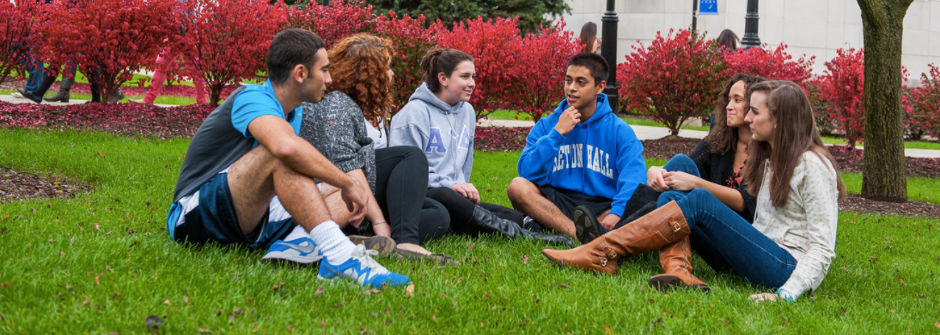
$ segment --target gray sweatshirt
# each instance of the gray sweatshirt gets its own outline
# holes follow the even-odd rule
[[[449,187],[456,184],[469,182],[473,161],[473,144],[476,122],[475,110],[468,102],[460,102],[452,106],[437,98],[428,88],[426,84],[422,84],[410,98],[408,103],[392,118],[389,137],[391,146],[407,145],[417,147],[423,150],[427,158],[429,166],[429,179],[428,184],[430,188]]]

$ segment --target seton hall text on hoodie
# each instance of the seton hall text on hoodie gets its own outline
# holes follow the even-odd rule
[[[552,172],[560,171],[566,169],[585,168],[599,173],[609,178],[613,178],[613,171],[610,167],[609,161],[610,155],[600,148],[589,144],[583,144],[579,143],[577,144],[561,145],[557,155],[554,160],[554,166]],[[586,145],[586,150],[583,149]]]

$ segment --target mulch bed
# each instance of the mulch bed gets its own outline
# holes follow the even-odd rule
[[[6,166],[0,166],[0,203],[25,199],[38,198],[44,197],[49,198],[68,198],[76,193],[90,191],[91,187],[82,183],[76,183],[60,177],[42,177],[38,175],[30,173],[23,173]]]

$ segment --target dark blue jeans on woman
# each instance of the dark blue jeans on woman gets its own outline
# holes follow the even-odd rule
[[[703,248],[707,241],[703,240],[703,236],[694,234],[690,236],[690,240],[693,250],[703,258],[709,266],[715,270],[721,272],[728,271],[732,268],[717,251],[712,248]],[[695,163],[689,156],[682,154],[677,154],[668,161],[663,167],[664,170],[672,172],[679,171],[688,173],[697,177],[701,177],[700,173]],[[657,207],[661,207],[671,201],[684,198],[690,193],[687,191],[668,190],[660,194],[657,200]]]
[[[731,269],[752,284],[776,289],[783,285],[789,278],[796,265],[796,261],[790,253],[756,229],[747,221],[705,189],[694,189],[677,201],[691,230],[690,239],[696,251],[714,268],[713,262],[718,262],[722,265]]]

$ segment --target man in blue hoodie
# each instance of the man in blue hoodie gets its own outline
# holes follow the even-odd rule
[[[513,179],[508,189],[508,195],[514,206],[545,227],[578,239],[584,243],[597,236],[599,230],[612,229],[632,213],[624,213],[627,203],[639,184],[646,182],[646,168],[642,153],[643,149],[631,127],[614,114],[603,91],[606,85],[608,65],[600,55],[583,53],[570,58],[567,67],[564,88],[565,98],[551,115],[540,120],[531,130],[526,140],[526,145],[518,161],[518,177]]]

